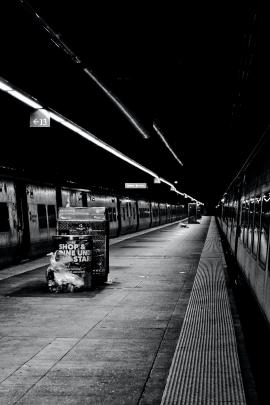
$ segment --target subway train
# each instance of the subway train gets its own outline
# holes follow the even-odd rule
[[[270,207],[270,170],[269,151],[270,143],[268,132],[257,144],[219,203],[217,207],[217,217],[223,232],[227,240],[236,259],[242,273],[257,301],[265,319],[270,325],[270,268],[269,245]]]
[[[44,254],[52,250],[52,237],[56,232],[57,208],[61,206],[81,207],[104,206],[108,209],[109,232],[110,238],[182,219],[187,217],[187,205],[178,205],[112,195],[104,195],[93,193],[89,190],[67,187],[61,187],[50,185],[40,185],[30,181],[24,181],[16,179],[0,177],[0,267]]]

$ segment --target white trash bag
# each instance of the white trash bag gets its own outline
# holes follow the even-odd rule
[[[50,261],[50,265],[46,271],[46,278],[48,286],[50,292],[59,292],[64,291],[71,292],[84,286],[84,282],[81,277],[77,275],[72,273],[69,269],[70,263],[73,262],[72,258],[68,255],[58,250],[56,252],[48,254],[51,256]]]

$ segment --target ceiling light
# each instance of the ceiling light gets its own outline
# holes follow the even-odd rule
[[[166,146],[174,157],[178,162],[182,167],[183,165],[183,163],[181,161],[172,149],[163,135],[156,125],[157,124],[153,123],[153,127],[154,129],[161,139]]]
[[[149,138],[149,134],[145,131],[139,123],[132,115],[122,103],[113,95],[111,91],[106,88],[89,69],[85,68],[84,67],[84,71],[98,86],[113,102],[122,112],[131,123],[139,132],[143,137],[143,138],[147,139]]]
[[[30,98],[22,94],[22,93],[15,90],[10,90],[12,91],[8,91],[9,94],[26,104],[31,107],[35,109],[38,109],[43,108],[42,105],[39,104]]]
[[[6,85],[4,82],[0,81],[0,90],[7,91],[8,91],[12,90],[12,88]]]
[[[51,118],[56,121],[60,123],[63,123],[64,122],[64,118],[57,114],[53,112],[49,111],[48,111],[50,118]]]
[[[90,131],[85,130],[71,121],[54,111],[49,109],[45,110],[42,105],[33,100],[32,96],[27,96],[21,92],[13,89],[5,83],[5,81],[0,80],[0,89],[7,92],[14,97],[26,104],[35,109],[42,109],[49,114],[50,118],[85,138],[86,139],[130,164],[153,177],[170,186],[173,191],[180,195],[184,196],[185,194],[177,190],[174,185],[165,179],[159,176],[155,173],[132,159],[128,157],[121,152],[102,141],[94,135],[89,132]]]

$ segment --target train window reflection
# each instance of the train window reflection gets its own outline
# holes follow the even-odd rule
[[[109,222],[112,222],[113,220],[112,212],[112,208],[110,206],[108,209],[108,216]]]
[[[248,223],[248,203],[247,201],[243,201],[242,203],[241,218],[241,239],[244,244],[246,243],[246,237],[245,239],[246,234],[246,230]]]
[[[266,264],[267,252],[267,248],[269,237],[270,212],[270,193],[267,193],[269,194],[263,196],[262,206],[261,225],[261,236],[260,241],[259,258],[260,262],[264,265]]]
[[[253,238],[252,251],[254,255],[257,255],[258,245],[260,233],[260,224],[261,204],[261,200],[260,196],[258,196],[255,198],[254,205],[254,223]]]
[[[46,206],[43,204],[38,204],[37,207],[38,211],[38,215],[39,227],[40,229],[47,228],[47,223]]]
[[[9,218],[9,214],[8,207],[6,203],[1,202],[0,205],[0,232],[9,232],[10,230]]]
[[[48,213],[49,227],[51,228],[55,228],[56,226],[56,215],[55,206],[53,205],[48,205]]]
[[[250,199],[249,212],[249,216],[248,233],[248,241],[247,245],[250,250],[252,248],[253,236],[253,229],[254,211],[254,199],[252,198]]]

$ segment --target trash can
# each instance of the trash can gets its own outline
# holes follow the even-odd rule
[[[54,252],[59,252],[67,256],[71,259],[68,268],[70,272],[78,276],[82,279],[84,288],[90,288],[92,284],[92,256],[93,246],[92,237],[89,235],[57,235],[53,237]]]
[[[92,281],[96,283],[106,282],[108,278],[109,268],[109,226],[107,209],[104,207],[68,207],[59,209],[57,225],[57,233],[59,237],[65,235],[72,235],[76,236],[85,235],[91,236],[93,245],[92,256],[92,262],[91,266],[92,270]]]

